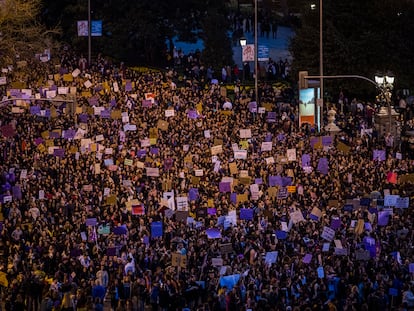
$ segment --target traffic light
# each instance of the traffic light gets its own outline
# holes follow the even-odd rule
[[[308,71],[300,71],[299,74],[299,89],[307,89],[308,87],[308,81],[305,77],[309,76],[308,75]]]

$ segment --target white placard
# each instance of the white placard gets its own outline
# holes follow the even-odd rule
[[[195,176],[203,176],[203,169],[196,169],[195,172]]]
[[[187,211],[188,209],[188,200],[187,196],[182,196],[184,197],[177,197],[176,200],[176,206],[178,211]]]
[[[165,117],[171,117],[175,116],[175,110],[173,109],[168,109],[166,110],[165,111]]]
[[[251,130],[252,129],[240,129],[240,138],[250,138],[252,137]]]
[[[323,231],[321,235],[322,238],[330,242],[334,239],[335,235],[335,230],[329,227],[325,226],[324,225]]]
[[[76,69],[72,72],[72,76],[75,78],[81,73],[80,69],[76,68],[78,69]]]
[[[247,159],[247,150],[236,150],[238,151],[234,151],[234,159]]]
[[[287,149],[287,157],[288,161],[296,161],[296,148],[291,148],[293,149]]]
[[[90,80],[88,80],[84,82],[84,86],[87,88],[89,88],[93,85],[92,84]]]
[[[261,145],[261,151],[263,152],[268,151],[272,151],[272,142],[262,142]]]

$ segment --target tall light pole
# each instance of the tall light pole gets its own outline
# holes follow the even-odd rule
[[[257,10],[258,12],[257,4],[257,0],[255,0],[254,3],[255,8],[254,9],[254,23],[255,27],[254,50],[254,63],[255,69],[254,67],[255,77],[255,98],[256,104],[259,104],[258,95],[258,76],[259,72],[258,67],[258,34],[257,27],[258,29]]]
[[[243,57],[243,50],[247,43],[247,39],[243,36],[244,37],[241,37],[239,41],[240,41],[240,45],[242,50],[242,64],[243,68],[242,68],[243,70],[242,85],[244,85],[245,77],[245,71]]]
[[[323,0],[320,0],[319,15],[319,42],[320,48],[319,63],[320,67],[319,70],[321,78],[320,79],[320,97],[319,118],[319,122],[320,126],[319,131],[321,131],[323,127],[323,121],[324,99],[324,82],[323,77],[324,73],[323,58]]]
[[[90,68],[91,64],[91,27],[92,29],[91,24],[91,0],[88,0],[88,65]]]

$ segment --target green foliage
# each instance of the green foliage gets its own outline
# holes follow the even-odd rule
[[[98,53],[102,53],[120,61],[126,61],[129,65],[142,64],[162,66],[166,65],[167,53],[172,53],[172,44],[166,47],[166,43],[176,36],[183,41],[194,42],[201,34],[206,41],[205,44],[211,52],[207,52],[206,57],[207,62],[231,64],[231,47],[226,34],[228,29],[225,18],[224,3],[220,0],[190,0],[162,1],[142,0],[138,1],[116,0],[109,0],[103,1],[91,0],[91,20],[103,20],[103,37],[92,37],[92,58]],[[43,13],[43,20],[48,25],[61,25],[65,30],[61,39],[82,51],[87,51],[88,39],[84,37],[77,37],[76,28],[76,21],[88,19],[87,0],[72,1],[68,0],[57,1],[53,0],[44,0]],[[208,10],[209,21],[203,22]]]
[[[56,47],[56,42],[53,37],[59,33],[59,29],[46,29],[39,21],[39,9],[41,0],[3,0],[0,5],[0,65],[3,66],[12,64],[16,61],[34,59],[35,54],[43,53],[45,49],[52,49]]]
[[[221,72],[221,68],[224,66],[233,64],[231,41],[228,35],[227,30],[229,26],[227,21],[222,13],[215,10],[209,10],[203,21],[202,25],[203,31],[204,49],[202,53],[202,60],[205,65],[211,66],[215,72]]]
[[[323,29],[324,75],[354,74],[373,78],[376,73],[390,71],[396,76],[396,88],[407,88],[414,75],[407,69],[413,67],[414,59],[408,55],[414,49],[414,42],[411,38],[414,28],[412,21],[414,16],[414,2],[407,0],[392,1],[388,0],[350,0],[346,1],[323,1]],[[319,9],[312,10],[308,7],[302,11],[302,26],[296,30],[296,37],[291,41],[290,50],[294,58],[292,69],[294,73],[303,70],[308,70],[311,75],[319,75]],[[350,90],[355,90],[358,95],[368,92],[374,93],[375,91],[369,84],[356,80],[325,80],[326,91],[336,93],[341,86]]]

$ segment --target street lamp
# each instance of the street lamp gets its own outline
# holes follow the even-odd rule
[[[245,69],[243,59],[243,49],[246,45],[247,43],[247,39],[245,37],[241,37],[239,40],[242,50],[242,64],[243,68],[242,69],[243,73],[242,84],[244,84],[245,76]]]
[[[319,15],[319,36],[320,53],[319,66],[320,64],[319,72],[321,77],[320,80],[320,100],[319,115],[320,129],[319,129],[321,132],[323,125],[323,120],[324,98],[324,83],[323,77],[324,73],[323,58],[323,0],[320,0]]]
[[[247,39],[245,37],[241,37],[239,41],[241,46],[242,47],[246,46],[247,42]]]
[[[381,99],[382,99],[386,102],[388,110],[387,112],[384,111],[385,107],[381,106],[380,114],[384,114],[382,115],[388,114],[388,128],[386,132],[391,133],[392,116],[391,97],[393,88],[394,80],[394,76],[393,76],[389,74],[387,75],[376,75],[375,77],[375,81],[381,93]]]
[[[91,29],[92,31],[91,24],[91,0],[88,0],[88,64],[89,68],[91,65]]]
[[[256,0],[254,2],[255,7],[254,14],[255,36],[254,41],[254,62],[255,70],[254,68],[255,76],[255,99],[257,106],[259,102],[258,97],[258,76],[259,72],[258,67],[258,29],[258,10],[257,5],[258,7],[258,1]]]

